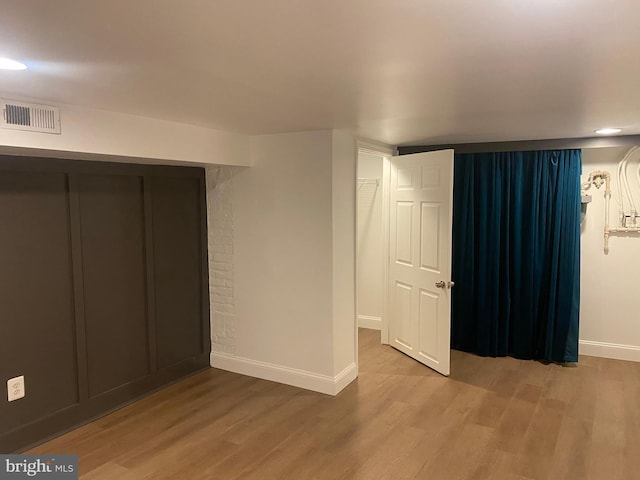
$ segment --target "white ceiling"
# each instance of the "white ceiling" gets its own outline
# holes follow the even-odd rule
[[[594,129],[605,126],[623,126],[625,134],[640,134],[640,0],[126,0],[0,0],[0,54],[24,61],[31,68],[24,72],[0,72],[0,93],[142,115],[248,134],[262,134],[330,128],[351,128],[361,136],[391,144],[469,142],[592,136]]]

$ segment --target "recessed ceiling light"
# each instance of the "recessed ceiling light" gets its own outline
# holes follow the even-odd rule
[[[28,67],[24,64],[8,58],[0,58],[0,69],[7,70],[24,70]]]
[[[596,135],[597,134],[606,135],[610,135],[618,133],[619,133],[623,130],[620,128],[604,128],[595,130]]]

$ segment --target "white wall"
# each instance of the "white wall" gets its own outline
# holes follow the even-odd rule
[[[31,155],[78,159],[154,163],[250,165],[249,137],[200,127],[130,115],[65,105],[60,105],[62,134],[58,135],[6,129],[0,129],[0,154]]]
[[[357,314],[359,327],[371,328],[380,330],[382,325],[384,282],[383,272],[384,250],[382,224],[382,194],[383,156],[366,153],[359,153],[358,158],[358,178],[379,179],[378,185],[371,183],[359,184],[357,188],[358,229],[357,242]]]
[[[598,190],[594,186],[588,192],[594,198],[587,208],[587,214],[582,227],[580,331],[580,353],[591,355],[640,361],[640,325],[638,311],[638,276],[640,272],[640,235],[612,235],[610,241],[610,253],[605,256],[603,248],[604,204],[604,187]],[[616,172],[617,164],[629,147],[583,149],[583,182],[589,173],[596,170],[608,170],[612,175],[611,226],[618,226],[618,202],[620,198]],[[629,169],[629,177],[636,196],[636,203],[640,202],[640,190],[635,177],[635,166]]]
[[[333,374],[339,377],[339,382],[344,385],[355,365],[356,357],[356,339],[357,329],[355,319],[356,315],[355,296],[356,273],[355,266],[356,218],[356,179],[357,152],[355,138],[346,132],[334,131],[332,141],[332,217],[333,313],[333,335],[334,357]]]
[[[253,167],[237,173],[234,178],[233,193],[237,323],[236,330],[236,352],[239,356],[327,375],[333,374],[332,343],[332,275],[331,130],[300,134],[261,136],[252,139]]]
[[[254,137],[251,143],[253,168],[235,170],[231,178],[233,233],[233,351],[212,351],[212,366],[324,392],[334,394],[355,378],[354,238],[355,174],[355,141],[343,132],[317,131]],[[212,331],[221,331],[215,317]]]

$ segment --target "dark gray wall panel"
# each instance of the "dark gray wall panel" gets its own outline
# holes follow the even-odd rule
[[[47,173],[25,173],[0,171],[0,432],[6,432],[78,403],[75,344],[67,181],[65,174]],[[6,380],[19,375],[25,375],[26,398],[9,403],[6,396]]]
[[[201,238],[202,213],[201,204],[201,184],[198,178],[154,177],[151,180],[154,268],[158,367],[163,368],[197,355],[203,353],[203,336],[202,285],[201,276],[203,265]]]
[[[193,168],[0,156],[0,453],[20,451],[51,436],[85,422],[189,374],[209,367],[209,334],[204,169]],[[27,397],[10,403],[6,401],[6,379],[25,374]]]
[[[95,396],[149,374],[144,241],[144,227],[142,178],[135,176],[107,175],[79,175],[78,180],[82,250],[82,269],[83,273],[89,397]]]

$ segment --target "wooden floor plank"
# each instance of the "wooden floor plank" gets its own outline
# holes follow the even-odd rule
[[[213,369],[190,378],[33,449],[30,453],[78,453],[82,480],[219,479],[227,480],[312,479],[484,480],[637,479],[640,466],[640,364],[588,357],[575,368],[509,358],[484,358],[457,351],[452,352],[452,376],[445,378],[380,342],[379,331],[359,329],[359,378],[336,397],[332,397]]]

